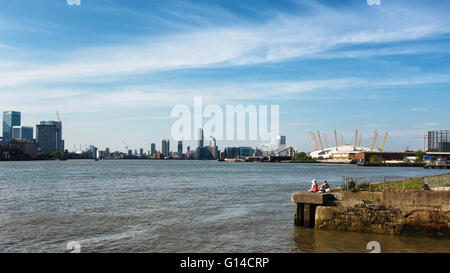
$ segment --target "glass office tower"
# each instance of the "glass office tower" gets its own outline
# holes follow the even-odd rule
[[[12,130],[14,126],[20,126],[21,124],[21,114],[20,112],[12,111],[4,111],[3,114],[3,142],[7,142],[11,140],[12,138]]]

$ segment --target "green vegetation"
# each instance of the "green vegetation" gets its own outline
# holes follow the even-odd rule
[[[371,162],[377,162],[381,163],[385,161],[383,157],[376,155],[374,155],[370,157],[369,160]]]
[[[304,152],[299,152],[301,153],[296,153],[292,160],[296,162],[313,162],[316,160],[314,159],[306,153]]]
[[[415,162],[420,163],[418,162],[422,162],[424,157],[427,154],[423,151],[420,150],[415,153],[416,158]]]
[[[53,153],[52,151],[51,157],[55,159],[63,159],[65,155],[64,152],[58,151],[54,151]]]

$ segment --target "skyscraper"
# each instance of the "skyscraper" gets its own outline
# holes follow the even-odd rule
[[[278,147],[281,147],[286,145],[286,136],[277,136],[277,143]]]
[[[183,158],[183,146],[182,141],[178,141],[178,145],[177,149],[178,148],[177,150],[178,154],[178,158],[181,158],[179,159]]]
[[[201,128],[199,129],[198,130],[198,146],[199,148],[203,148],[204,146],[204,140],[203,129]]]
[[[59,121],[42,121],[41,120],[40,125],[52,125],[56,127],[56,133],[55,131],[56,137],[56,150],[59,151],[64,151],[64,141],[62,138],[62,123]]]
[[[20,126],[21,124],[21,114],[20,112],[12,111],[4,111],[3,114],[3,142],[7,142],[12,139],[12,130],[13,126]]]
[[[151,143],[151,155],[157,154],[156,153],[156,144],[155,143]]]
[[[21,126],[13,126],[12,131],[12,139],[20,139],[33,140],[33,127]]]
[[[49,154],[53,153],[54,151],[58,151],[57,146],[57,129],[56,125],[42,125],[42,124],[36,126],[36,138],[38,143],[38,147],[40,148],[42,152]]]
[[[212,158],[213,159],[217,159],[218,157],[218,148],[216,143],[216,139],[213,137],[211,137],[210,142],[210,151]]]
[[[161,153],[162,153],[164,157],[168,157],[169,156],[170,148],[170,143],[168,139],[164,140],[162,140],[161,145]]]

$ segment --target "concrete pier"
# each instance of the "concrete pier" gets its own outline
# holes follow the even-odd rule
[[[336,199],[332,193],[318,193],[302,192],[300,193],[293,193],[291,197],[292,202],[297,203],[296,214],[294,222],[295,226],[314,227],[315,225],[315,212],[317,206],[324,206],[329,205]]]

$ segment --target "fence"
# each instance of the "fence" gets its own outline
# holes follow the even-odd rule
[[[345,191],[381,191],[384,189],[410,189],[423,188],[423,179],[418,178],[414,178],[399,176],[382,176],[378,177],[343,177],[341,189]]]
[[[427,184],[429,188],[433,189],[433,188],[437,189],[441,189],[444,187],[450,187],[450,174],[448,174],[446,175],[432,176],[428,177],[424,177],[424,183],[426,186]]]

